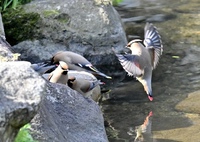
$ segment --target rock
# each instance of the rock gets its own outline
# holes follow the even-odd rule
[[[4,38],[5,38],[4,25],[3,27],[2,16],[0,12],[0,36]]]
[[[146,18],[148,17],[144,16],[134,16],[136,17],[127,18],[123,18],[122,20],[124,23],[129,22],[141,22],[146,21]]]
[[[25,124],[30,122],[37,112],[42,98],[45,94],[45,82],[34,70],[30,68],[30,63],[26,62],[21,62],[17,61],[19,62],[7,62],[1,63],[0,70],[1,74],[0,75],[1,82],[0,80],[0,132],[0,138],[1,142],[13,142],[16,135],[19,129]]]
[[[14,34],[19,34],[13,41],[18,44],[14,46],[13,48],[16,52],[20,52],[22,54],[21,59],[33,62],[45,60],[49,59],[50,55],[51,55],[60,50],[67,50],[75,52],[80,54],[85,57],[95,65],[109,65],[114,64],[118,62],[113,53],[111,48],[122,49],[127,43],[126,37],[121,20],[118,14],[111,4],[108,1],[96,0],[42,0],[44,1],[35,0],[30,3],[25,5],[23,10],[22,10],[25,14],[18,13],[14,18],[8,15],[8,18],[5,23],[5,28],[9,31],[8,27],[24,27],[23,31],[27,30],[25,28],[29,28],[32,30],[30,32],[28,29],[26,33],[20,34],[20,32],[6,33],[6,34],[9,39],[9,35],[13,37]],[[26,14],[32,14],[35,20],[29,23],[20,22],[23,18],[23,16],[30,18]],[[16,21],[19,16],[19,23],[15,23],[15,26],[11,26],[12,22]],[[17,40],[24,41],[22,42],[18,43]],[[32,23],[32,27],[27,27],[27,24],[31,26]],[[19,37],[22,39],[17,39]],[[26,39],[24,42],[25,37]]]
[[[176,16],[172,14],[158,14],[151,16],[145,20],[148,22],[153,22],[153,23],[157,22],[161,22],[169,20],[176,18]]]
[[[187,98],[184,100],[178,103],[175,108],[180,111],[186,112],[189,113],[195,113],[199,114],[200,112],[199,99],[200,101],[200,91],[196,91],[194,92],[189,94]]]
[[[66,86],[61,84],[51,83],[48,87],[46,91],[48,93],[42,103],[39,111],[35,118],[31,121],[32,128],[33,138],[41,142],[81,142],[108,142],[104,126],[104,122],[103,118],[102,113],[98,105],[94,101],[89,98],[85,98],[80,94]]]
[[[17,61],[19,56],[21,55],[17,53],[13,54],[11,51],[11,47],[9,43],[2,37],[4,36],[0,36],[0,63],[2,62],[13,61]]]

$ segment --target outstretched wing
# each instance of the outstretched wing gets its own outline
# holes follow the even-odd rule
[[[145,33],[144,38],[144,45],[151,50],[148,51],[152,52],[153,68],[155,69],[159,61],[160,56],[162,55],[163,47],[161,39],[161,37],[158,32],[155,26],[152,25],[154,24],[148,23],[147,23],[144,29]]]
[[[137,77],[143,75],[144,72],[143,69],[141,69],[139,62],[139,56],[135,55],[127,54],[124,55],[120,54],[116,54],[117,57],[125,71],[129,74],[128,75]]]

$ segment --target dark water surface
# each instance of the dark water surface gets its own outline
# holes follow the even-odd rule
[[[200,0],[124,0],[116,9],[119,13],[125,25],[126,32],[129,40],[140,36],[143,40],[143,28],[146,22],[147,21],[152,22],[157,28],[162,37],[164,47],[164,51],[159,64],[153,73],[152,86],[154,98],[153,102],[149,101],[140,83],[134,79],[127,77],[122,81],[117,83],[110,93],[110,99],[106,100],[101,103],[107,125],[107,132],[110,142],[133,142],[136,136],[135,127],[138,126],[138,129],[147,125],[148,127],[145,133],[142,132],[143,138],[139,137],[136,141],[154,142],[200,142],[200,58]],[[152,116],[148,117],[150,112],[153,112]]]

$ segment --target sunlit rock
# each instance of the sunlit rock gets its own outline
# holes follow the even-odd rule
[[[46,92],[48,92],[41,104],[41,107],[38,113],[31,123],[33,136],[36,140],[44,142],[84,142],[108,142],[104,126],[104,122],[101,110],[100,109],[96,102],[95,103],[92,99],[83,97],[82,95],[65,85],[52,83],[48,85]]]
[[[27,123],[29,123],[38,111],[41,100],[45,93],[45,81],[30,67],[30,63],[26,62],[3,62],[5,63],[1,63],[0,68],[0,104],[0,138],[1,142],[13,142],[15,137],[17,133],[20,128],[21,127]]]
[[[22,60],[27,60],[33,62],[38,62],[42,60],[48,59],[56,52],[60,50],[68,50],[73,51],[80,54],[84,56],[89,60],[95,65],[110,65],[116,63],[115,57],[111,48],[122,49],[127,43],[126,36],[122,24],[121,20],[117,12],[114,8],[109,1],[93,0],[44,0],[42,1],[36,0],[24,6],[23,12],[27,14],[34,14],[35,20],[29,24],[29,22],[25,25],[21,22],[19,26],[21,27],[25,27],[34,23],[32,26],[31,31],[25,34],[21,34],[18,32],[20,35],[15,37],[27,37],[25,41],[18,44],[13,47],[14,50],[22,54],[21,56]],[[8,25],[19,19],[9,19],[10,23],[6,21],[5,25]],[[18,14],[22,19],[24,14]],[[15,44],[18,43],[15,39]],[[16,25],[12,27],[19,27]],[[32,39],[31,42],[27,40]],[[40,15],[36,16],[35,14]]]

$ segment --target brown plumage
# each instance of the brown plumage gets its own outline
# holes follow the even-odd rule
[[[80,78],[71,77],[68,79],[68,83],[67,83],[69,87],[75,90],[84,96],[89,97],[90,97],[95,101],[97,102],[100,96],[100,86],[98,86],[102,83],[98,80],[94,81],[90,81],[86,79]]]
[[[144,29],[145,30],[144,41],[143,41],[144,45],[140,43],[142,40],[138,39],[130,41],[127,45],[126,47],[130,49],[132,53],[130,54],[124,54],[124,55],[115,53],[117,54],[116,55],[121,64],[124,69],[128,74],[128,75],[136,77],[139,82],[141,82],[144,87],[144,89],[147,94],[150,101],[152,101],[153,100],[152,93],[151,81],[152,77],[152,70],[156,68],[156,67],[158,63],[160,55],[161,56],[163,49],[161,38],[156,28],[153,24],[147,23]]]
[[[59,52],[58,52],[53,56],[51,60],[51,64],[57,64],[60,62],[58,61],[63,61],[67,63],[69,67],[70,70],[85,71],[92,73],[92,74],[102,76],[108,79],[111,79],[111,77],[106,75],[95,68],[87,59],[80,55],[76,53],[69,51],[61,51]]]

